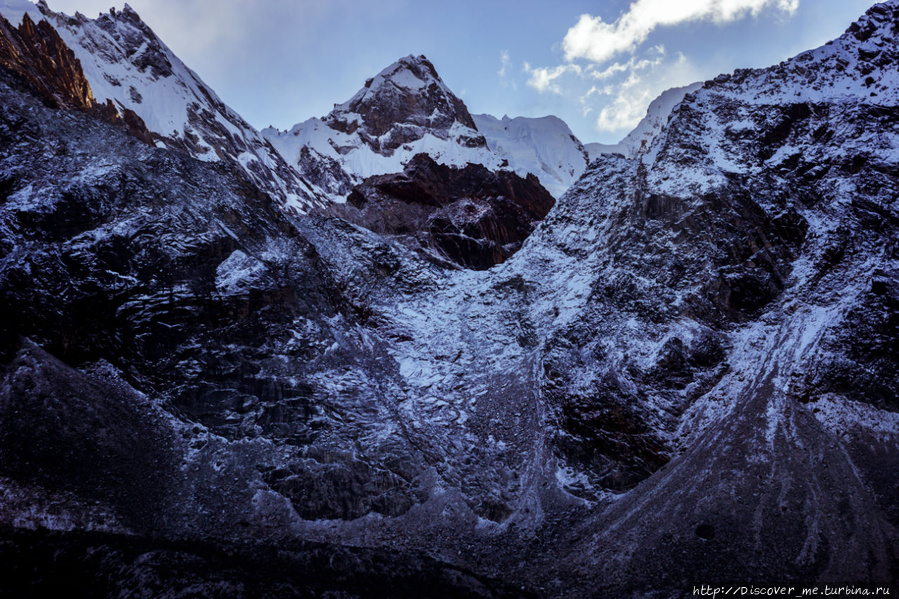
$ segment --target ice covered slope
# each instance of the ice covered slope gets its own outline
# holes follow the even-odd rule
[[[501,119],[486,114],[472,115],[478,131],[485,137],[490,150],[507,162],[507,167],[523,177],[529,173],[534,174],[551,194],[558,198],[584,173],[588,160],[587,153],[583,145],[573,134],[566,123],[557,117],[529,118],[524,117],[510,118],[505,116]]]
[[[665,125],[673,109],[688,94],[693,92],[702,87],[702,82],[697,82],[690,85],[669,89],[664,92],[650,104],[647,110],[647,114],[629,134],[617,144],[590,143],[585,146],[591,160],[602,154],[620,153],[631,159],[642,151],[646,150]]]
[[[26,11],[36,21],[46,18],[79,59],[95,96],[102,102],[109,97],[118,107],[132,110],[143,119],[159,146],[182,150],[203,161],[231,163],[245,173],[254,184],[271,195],[289,210],[303,211],[321,202],[319,195],[271,146],[257,131],[221,101],[215,93],[167,47],[127,4],[119,12],[114,8],[92,20],[77,12],[74,17],[52,11],[44,1],[34,5],[24,0],[0,0],[0,12],[16,25]]]
[[[899,339],[899,195],[898,1],[878,4],[832,43],[766,69],[739,72],[711,80],[677,106],[646,152],[631,158],[602,156],[562,199],[523,249],[497,271],[497,276],[522,276],[534,332],[541,341],[541,412],[560,426],[552,442],[571,493],[643,480],[573,527],[574,544],[559,563],[572,559],[559,576],[594,578],[582,596],[641,596],[673,582],[730,576],[746,580],[780,579],[807,582],[838,580],[896,583],[899,362],[893,349]]]
[[[366,81],[363,88],[348,101],[335,107],[333,111],[323,118],[313,118],[298,124],[287,132],[269,128],[262,132],[291,164],[296,165],[335,199],[342,200],[353,186],[369,176],[401,172],[405,163],[417,153],[427,153],[439,164],[463,166],[469,162],[482,164],[492,170],[498,168],[501,162],[489,149],[463,102],[449,90],[425,56],[406,56]]]
[[[895,125],[896,106],[899,102],[899,33],[896,28],[897,3],[893,1],[875,5],[839,38],[767,69],[745,69],[719,76],[676,106],[666,128],[656,137],[641,160],[648,165],[678,159],[681,167],[677,174],[657,181],[666,189],[690,189],[697,193],[735,177],[755,176],[760,169],[776,167],[789,172],[801,166],[800,175],[833,176],[833,165],[852,155],[858,171],[868,164],[892,172],[882,164],[896,158],[897,131]],[[856,124],[852,132],[845,131],[846,121],[883,116],[891,124],[877,129]],[[688,134],[704,152],[685,161],[680,157]],[[848,177],[841,182],[846,201],[859,187],[859,177]],[[846,137],[840,144],[833,144],[834,138]]]

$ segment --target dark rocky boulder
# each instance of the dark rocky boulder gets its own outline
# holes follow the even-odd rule
[[[441,165],[425,154],[417,154],[407,165],[403,173],[371,177],[353,189],[347,199],[347,205],[335,207],[333,211],[344,218],[378,233],[399,237],[464,267],[482,270],[503,262],[517,251],[539,221],[543,219],[556,202],[533,175],[524,178],[507,171],[491,172],[482,165],[470,164],[463,168]]]

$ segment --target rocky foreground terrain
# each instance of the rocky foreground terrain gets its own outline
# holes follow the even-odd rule
[[[233,159],[199,160],[177,144],[126,125],[122,103],[112,118],[78,76],[81,62],[26,60],[22,44],[53,37],[46,25],[2,23],[0,86],[0,597],[680,597],[702,584],[898,586],[899,563],[899,1],[876,4],[837,40],[772,67],[723,75],[685,96],[640,154],[599,156],[558,201],[507,172],[439,164],[417,156],[401,172],[345,182],[354,195],[346,206],[301,212],[283,189]],[[439,250],[441,213],[455,226],[468,219],[496,233],[490,254]],[[509,200],[521,187],[514,226],[474,217]],[[324,181],[297,171],[290,181]]]

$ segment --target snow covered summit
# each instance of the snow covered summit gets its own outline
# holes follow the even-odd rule
[[[471,115],[463,102],[443,82],[432,63],[425,56],[407,56],[390,65],[372,78],[349,100],[337,106],[326,117],[309,119],[284,132],[271,128],[263,130],[263,135],[293,164],[335,200],[342,201],[354,187],[367,177],[400,172],[414,155],[425,152],[439,164],[464,167],[468,163],[480,164],[491,170],[511,170],[524,177],[531,173],[557,198],[580,177],[587,165],[588,157],[584,147],[564,122],[556,117],[501,119],[488,115]]]
[[[36,22],[46,20],[57,32],[79,61],[95,97],[101,102],[111,99],[117,108],[131,110],[145,122],[157,146],[183,151],[202,161],[228,163],[243,172],[252,183],[268,193],[289,211],[303,211],[321,203],[320,193],[310,186],[295,169],[290,167],[253,127],[219,98],[216,93],[177,57],[127,3],[121,10],[112,9],[92,20],[77,12],[74,17],[52,11],[43,0],[36,5],[24,0],[0,0],[0,12],[16,26],[26,13]]]
[[[423,56],[407,56],[386,68],[373,78],[366,81],[364,87],[350,100],[336,107],[324,120],[331,128],[350,134],[358,131],[362,140],[376,152],[388,155],[401,146],[420,140],[429,134],[439,139],[451,141],[465,148],[484,149],[486,145],[464,103],[448,89],[437,73],[433,65]]]
[[[491,152],[463,102],[449,90],[425,56],[407,56],[389,66],[372,78],[350,100],[337,106],[326,117],[309,119],[284,132],[269,127],[262,132],[290,163],[294,164],[335,199],[342,200],[357,183],[370,176],[401,172],[405,164],[416,154],[425,153],[441,164],[460,166],[470,163],[479,163],[492,170],[499,168],[501,160]]]

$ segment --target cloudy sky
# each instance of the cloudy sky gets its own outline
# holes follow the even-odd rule
[[[711,78],[738,68],[768,66],[840,35],[875,0],[495,0],[198,0],[130,0],[131,5],[158,35],[228,103],[259,129],[272,124],[282,130],[310,117],[326,115],[334,103],[346,101],[371,77],[403,55],[425,54],[451,88],[462,97],[472,113],[537,117],[552,113],[564,119],[582,141],[617,142],[640,120],[650,101],[665,89]],[[52,10],[95,17],[117,2],[113,0],[47,0]]]

